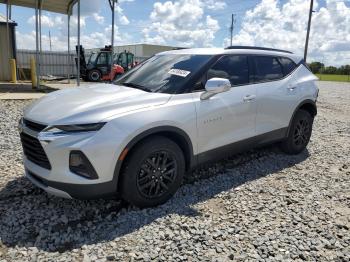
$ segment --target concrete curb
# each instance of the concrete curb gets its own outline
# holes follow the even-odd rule
[[[0,100],[26,100],[37,99],[47,94],[43,93],[2,93],[4,94],[0,94]]]

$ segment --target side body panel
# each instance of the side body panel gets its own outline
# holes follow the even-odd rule
[[[288,126],[293,111],[298,104],[300,99],[300,89],[297,88],[296,77],[295,72],[285,78],[277,81],[272,81],[255,84],[257,91],[257,106],[256,129],[257,135],[263,134],[275,130]]]
[[[256,130],[258,135],[282,128],[288,127],[293,114],[297,106],[303,101],[309,99],[316,101],[317,88],[315,83],[316,77],[301,64],[292,74],[278,81],[274,81],[256,84],[257,90],[257,107]]]
[[[201,100],[200,97],[201,92],[193,93],[194,101],[197,113],[197,119],[198,137],[197,141],[198,147],[198,153],[202,153],[216,148],[242,140],[251,137],[255,135],[255,126],[256,104],[255,98],[256,94],[256,87],[253,85],[233,86],[229,91],[218,94],[206,100]],[[246,99],[249,96],[251,100]]]

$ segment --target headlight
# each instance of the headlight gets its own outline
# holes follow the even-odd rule
[[[106,123],[95,123],[91,124],[87,124],[69,125],[58,125],[49,127],[43,131],[52,132],[80,132],[97,131],[101,129]]]

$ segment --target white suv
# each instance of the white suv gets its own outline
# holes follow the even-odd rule
[[[200,163],[268,143],[279,142],[286,153],[296,154],[304,150],[310,139],[314,117],[317,113],[316,104],[318,89],[315,83],[317,79],[308,69],[302,58],[283,50],[247,47],[231,47],[224,49],[185,49],[160,53],[148,59],[121,77],[113,84],[95,84],[89,87],[58,91],[49,94],[35,102],[26,109],[20,123],[20,134],[24,152],[24,164],[27,176],[34,184],[50,193],[67,198],[90,199],[118,195],[135,205],[142,207],[158,205],[168,200],[178,189],[186,172]]]

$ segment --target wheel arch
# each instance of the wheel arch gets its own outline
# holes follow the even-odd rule
[[[118,186],[118,181],[122,171],[124,163],[127,161],[128,157],[134,148],[141,142],[154,136],[163,136],[175,142],[181,149],[183,151],[186,165],[186,171],[190,170],[192,166],[194,166],[196,161],[193,152],[193,145],[191,140],[188,134],[180,128],[172,126],[158,126],[160,127],[155,127],[147,130],[139,134],[132,139],[126,146],[118,158],[116,166],[114,172],[113,181],[114,179]],[[126,151],[125,155],[122,154]]]
[[[301,110],[301,109],[306,111],[310,113],[313,118],[317,115],[317,109],[315,101],[314,101],[310,99],[306,99],[300,103],[299,104],[294,111],[291,118],[289,122],[288,130],[286,135],[288,136],[290,131],[291,125],[297,111]]]

